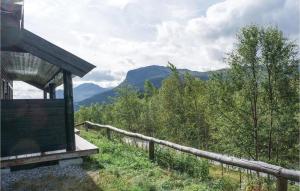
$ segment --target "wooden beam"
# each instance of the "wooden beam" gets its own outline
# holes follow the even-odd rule
[[[51,77],[46,84],[45,86],[46,88],[48,84],[49,87],[49,85],[54,79],[61,71],[60,67],[57,72],[53,73],[55,74],[51,76]]]
[[[56,85],[54,83],[50,83],[49,86],[49,91],[50,99],[56,99],[56,90],[55,92]]]
[[[43,95],[44,99],[47,99],[47,91],[43,90]]]
[[[73,98],[73,91],[72,78],[72,74],[69,72],[65,70],[64,69],[63,74],[64,90],[65,110],[65,121],[66,133],[67,151],[73,151],[76,149],[75,146],[75,142],[74,123],[74,117]]]
[[[92,70],[95,66],[78,57],[63,49],[34,34],[29,31],[25,29],[22,29],[22,40],[18,45],[18,47],[24,50],[29,52],[34,55],[50,63],[59,67],[60,68],[68,71],[75,75],[82,77],[87,73]]]
[[[41,85],[31,81],[22,81],[29,84],[41,90],[44,90],[44,86]]]
[[[79,69],[75,67],[70,66],[67,62],[65,62],[54,56],[50,54],[49,54],[38,47],[32,45],[27,42],[25,42],[21,41],[21,43],[17,46],[19,47],[30,53],[35,56],[49,63],[57,66],[61,68],[62,69],[69,71],[78,76],[82,77],[86,74],[84,72]],[[57,64],[54,64],[55,63]]]
[[[260,161],[255,161],[236,157],[232,156],[224,155],[217,153],[201,150],[194,148],[181,145],[167,141],[158,139],[153,137],[146,136],[138,133],[134,133],[130,132],[108,125],[102,125],[87,121],[84,123],[89,124],[85,127],[96,129],[99,128],[104,128],[109,129],[114,132],[120,133],[120,134],[150,142],[152,141],[153,143],[166,146],[182,152],[192,154],[196,156],[205,158],[211,160],[230,165],[256,171],[265,173],[273,175],[277,177],[279,176],[286,179],[299,182],[300,180],[300,171],[296,170],[288,169],[278,166],[270,164]]]

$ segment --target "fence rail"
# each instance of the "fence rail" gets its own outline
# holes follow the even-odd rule
[[[275,176],[277,179],[277,191],[287,191],[287,180],[295,181],[300,183],[300,171],[285,168],[260,161],[256,161],[229,156],[212,152],[205,151],[181,145],[167,141],[151,137],[136,133],[129,132],[109,125],[102,125],[87,121],[82,123],[75,125],[78,126],[84,125],[88,129],[97,129],[99,128],[107,130],[107,135],[110,140],[111,136],[111,131],[130,137],[137,138],[149,142],[149,159],[154,161],[155,153],[154,144],[157,144],[166,146],[182,152],[192,154],[196,156],[208,159],[222,163],[260,172],[261,172]]]

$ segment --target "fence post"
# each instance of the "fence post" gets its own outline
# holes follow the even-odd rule
[[[287,182],[288,183],[287,179],[282,177],[277,177],[277,191],[287,191],[288,186]]]
[[[84,127],[87,132],[88,130],[88,124],[86,123],[84,123]]]
[[[242,175],[241,168],[239,168],[239,177],[240,189],[242,188]]]
[[[107,128],[106,130],[107,134],[107,137],[110,141],[111,137],[111,130]]]
[[[154,161],[155,156],[154,155],[155,150],[154,147],[154,142],[153,141],[149,141],[149,150],[148,148],[149,152],[149,159],[152,161]]]

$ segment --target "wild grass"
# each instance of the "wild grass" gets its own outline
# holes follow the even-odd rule
[[[190,190],[203,190],[212,191],[223,190],[227,191],[242,190],[250,191],[259,190],[264,191],[275,190],[275,185],[274,181],[267,183],[265,178],[258,180],[249,176],[245,173],[241,174],[244,179],[242,185],[240,189],[240,173],[234,170],[228,169],[224,167],[223,176],[221,167],[211,164],[206,160],[200,160],[194,156],[186,154],[181,154],[170,149],[161,149],[156,147],[155,156],[155,162],[151,162],[148,158],[148,153],[144,150],[125,144],[117,138],[109,141],[105,136],[98,132],[89,130],[88,132],[82,130],[81,135],[100,148],[100,153],[84,159],[84,169],[91,171],[97,171],[99,176],[96,183],[104,190]],[[289,185],[289,190],[294,191],[299,190],[299,186]]]
[[[108,141],[105,137],[98,133],[88,131],[90,132],[82,132],[81,135],[100,148],[100,153],[87,158],[84,161],[84,169],[91,171],[98,171],[99,176],[97,184],[104,190],[154,190],[210,190],[218,190],[219,185],[208,181],[203,182],[201,178],[188,176],[190,175],[181,171],[162,168],[156,163],[149,161],[147,153],[140,149],[124,144],[117,140]]]
[[[155,152],[155,162],[151,162],[148,158],[148,153],[144,150],[124,143],[115,135],[113,140],[109,140],[99,132],[89,130],[88,132],[82,130],[80,135],[99,147],[101,153],[84,158],[83,167],[87,175],[82,178],[76,178],[72,175],[63,177],[48,176],[39,178],[34,181],[23,180],[16,182],[12,185],[12,190],[20,191],[27,190],[37,191],[42,190],[52,190],[67,191],[71,190],[86,191],[158,191],[166,190],[179,191],[234,191],[238,190],[249,191],[270,191],[275,190],[275,186],[274,182],[266,182],[266,179],[258,179],[252,178],[245,173],[241,174],[244,179],[241,189],[239,184],[240,178],[240,172],[224,167],[223,176],[221,167],[210,163],[207,160],[199,159],[194,156],[186,154],[182,154],[171,149],[161,148],[156,147]],[[289,191],[299,191],[299,187],[294,185],[289,185]]]

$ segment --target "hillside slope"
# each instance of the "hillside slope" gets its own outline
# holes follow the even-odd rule
[[[266,184],[261,181],[259,183],[263,188],[259,190],[255,176],[250,176],[246,172],[242,173],[242,187],[240,190],[239,181],[239,171],[225,168],[223,172],[221,166],[217,166],[213,164],[203,165],[208,163],[191,155],[166,150],[156,147],[155,151],[156,155],[155,162],[151,162],[148,158],[148,152],[133,145],[129,145],[124,143],[118,138],[107,139],[101,132],[92,130],[86,131],[81,127],[80,135],[100,148],[100,153],[84,158],[83,167],[78,166],[60,167],[56,165],[52,166],[40,167],[24,171],[13,171],[8,174],[2,175],[1,184],[1,190],[14,190],[18,191],[29,190],[51,190],[68,191],[72,190],[85,191],[92,191],[96,190],[103,191],[192,191],[219,191],[248,190],[258,190],[267,191]],[[298,191],[300,186],[289,184],[288,191]],[[275,182],[273,181],[270,186],[270,191],[275,190]],[[7,181],[7,179],[13,179],[13,181]]]
[[[84,162],[84,168],[91,171],[99,170],[97,184],[104,190],[118,190],[155,191],[171,190],[190,191],[204,191],[235,190],[238,186],[238,174],[234,172],[227,173],[228,179],[225,180],[221,179],[221,171],[211,168],[208,170],[206,160],[199,160],[195,157],[188,155],[176,156],[165,151],[156,150],[156,162],[151,162],[148,158],[148,153],[141,149],[128,145],[117,139],[109,140],[99,132],[91,130],[87,131],[81,130],[81,136],[82,136],[100,148],[100,153],[89,157]],[[229,180],[230,176],[233,180]]]

